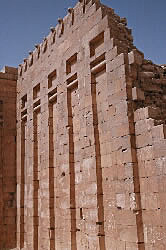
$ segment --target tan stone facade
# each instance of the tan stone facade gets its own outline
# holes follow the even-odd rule
[[[118,17],[113,10],[103,5],[97,0],[82,1],[73,8],[70,8],[67,16],[63,19],[59,19],[57,27],[53,28],[47,38],[35,49],[18,69],[18,80],[16,86],[17,74],[16,69],[6,67],[5,73],[0,73],[0,120],[1,145],[0,192],[0,230],[1,234],[0,249],[51,250],[166,250],[166,142],[165,138],[166,102],[166,73],[165,68],[154,64],[150,61],[144,59],[143,54],[134,47],[131,31],[126,25],[126,19]]]
[[[16,244],[16,182],[16,89],[18,70],[13,68],[5,67],[3,72],[0,72],[0,249],[13,249]]]

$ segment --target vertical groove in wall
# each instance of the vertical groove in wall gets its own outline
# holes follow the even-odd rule
[[[50,250],[55,250],[55,206],[54,181],[54,153],[55,155],[54,148],[54,133],[55,135],[54,126],[55,126],[54,122],[53,107],[54,103],[49,103],[49,204],[50,222]]]
[[[142,212],[141,196],[140,191],[140,184],[139,169],[137,155],[136,147],[136,143],[135,128],[134,129],[134,134],[130,136],[131,144],[133,149],[132,154],[133,161],[135,161],[135,163],[133,167],[134,187],[134,192],[136,196],[136,200],[137,206],[135,213],[136,211],[136,219],[137,229],[138,245],[138,249],[141,250],[145,250],[144,233],[143,223]],[[129,123],[130,126],[134,125],[130,123]],[[134,117],[133,119],[133,124],[134,122]]]
[[[74,156],[74,142],[73,127],[72,108],[71,94],[71,90],[69,88],[67,91],[67,98],[68,116],[69,135],[69,162],[70,180],[70,205],[71,223],[71,250],[77,250],[76,231],[76,209],[75,190],[75,175]]]
[[[24,235],[25,229],[24,224],[25,226],[24,213],[24,209],[25,203],[24,205],[25,195],[25,138],[26,140],[25,135],[26,121],[22,121],[21,124],[21,178],[20,195],[20,247],[21,249],[24,248]]]
[[[105,244],[105,240],[104,221],[104,215],[103,196],[103,192],[102,177],[101,158],[100,143],[100,139],[98,125],[98,116],[96,92],[96,80],[94,75],[92,75],[91,78],[92,78],[91,85],[92,104],[93,120],[94,134],[95,144],[96,164],[96,168],[97,188],[97,199],[98,217],[98,221],[97,223],[99,227],[98,231],[99,243],[100,250],[104,250],[106,249]]]
[[[131,154],[132,154],[133,170],[134,194],[135,192],[136,198],[135,196],[136,202],[136,206],[137,206],[135,210],[136,214],[137,237],[138,239],[138,249],[141,250],[145,250],[144,230],[142,212],[141,196],[140,189],[140,181],[139,170],[137,154],[136,141],[135,127],[134,118],[134,113],[133,100],[131,99],[132,93],[132,86],[130,81],[128,78],[129,83],[127,84],[131,87],[126,86],[129,87],[126,89],[128,100],[130,100],[130,102],[128,102],[128,116],[129,124],[130,138],[130,142],[132,150]],[[126,75],[130,74],[129,73],[128,62],[128,58],[129,57],[125,58],[126,62],[126,66],[125,71],[126,69]],[[132,110],[132,114],[131,112]]]
[[[38,119],[39,111],[35,112],[34,111],[33,117],[33,121],[34,139],[34,154],[33,154],[34,159],[33,172],[33,242],[34,250],[38,250],[38,194],[39,184],[38,167],[38,163],[39,165],[38,158],[38,139],[39,141],[38,134]]]

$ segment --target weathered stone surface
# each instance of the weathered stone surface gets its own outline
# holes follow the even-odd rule
[[[5,67],[0,74],[0,249],[12,249],[16,247],[16,197],[17,199],[16,190],[16,90],[17,68]]]
[[[145,59],[142,53],[136,49],[132,42],[131,30],[127,28],[127,22],[125,18],[118,17],[111,8],[106,7],[97,0],[79,1],[76,7],[68,9],[68,15],[64,18],[59,18],[57,27],[50,27],[50,34],[31,52],[18,69],[7,67],[0,74],[0,231],[0,249],[33,250],[146,250],[165,249],[166,243],[166,208],[166,147],[165,132],[166,110],[165,67],[158,66]]]

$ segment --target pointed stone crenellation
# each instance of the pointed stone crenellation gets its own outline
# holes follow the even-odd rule
[[[59,249],[82,250],[86,249],[93,250],[127,249],[138,250],[161,249],[166,245],[164,220],[166,216],[165,203],[166,197],[165,178],[166,157],[166,65],[156,65],[152,61],[144,59],[144,54],[133,45],[132,31],[127,27],[127,20],[116,15],[114,10],[102,4],[97,0],[80,0],[73,9],[69,7],[67,16],[59,19],[56,27],[51,27],[49,35],[43,39],[42,43],[35,45],[35,51],[29,51],[29,55],[17,69],[6,67],[0,74],[0,185],[0,249],[52,250]]]
[[[92,0],[86,1],[82,0],[84,1],[78,1],[80,2],[79,6],[78,4],[73,8],[69,8],[68,11],[71,16],[71,19],[70,24],[69,26],[67,21],[66,23],[67,15],[64,19],[61,18],[58,19],[58,23],[59,23],[55,28],[55,30],[51,29],[51,33],[53,33],[53,34],[52,38],[50,34],[49,33],[47,40],[48,38],[48,46],[50,46],[54,44],[57,36],[57,38],[61,38],[64,33],[65,32],[69,32],[70,27],[74,25],[74,22],[78,22],[80,17],[81,16],[77,16],[77,19],[74,13],[77,11],[78,13],[81,9],[80,8],[86,9],[87,12],[88,10],[86,7],[87,5],[89,9],[92,5],[96,5],[96,9],[100,8],[103,6],[100,2],[99,0]],[[38,52],[37,55],[37,59],[41,56],[39,46],[41,47],[42,44],[39,44],[37,48]],[[34,56],[34,59],[31,65],[32,66],[35,62],[37,63]],[[83,10],[83,15],[85,14],[85,10]],[[64,22],[63,20],[64,20],[66,21]],[[35,53],[35,51],[32,52]],[[82,6],[83,3],[83,8]],[[60,27],[57,26],[59,25]],[[25,70],[24,72],[26,72]],[[83,19],[83,16],[82,17]],[[35,46],[36,48],[36,45]],[[44,50],[45,52],[45,49]]]

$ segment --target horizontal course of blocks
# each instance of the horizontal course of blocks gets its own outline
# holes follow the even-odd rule
[[[166,227],[165,223],[166,211],[166,115],[166,74],[165,67],[156,65],[145,59],[143,54],[134,47],[130,28],[128,30],[126,19],[118,17],[111,8],[104,6],[97,0],[80,0],[75,7],[68,9],[68,15],[63,19],[59,18],[57,27],[51,27],[51,32],[35,50],[29,53],[29,57],[17,69],[6,67],[0,74],[0,157],[1,162],[0,175],[0,249],[29,250],[130,250],[164,250],[166,245]]]

